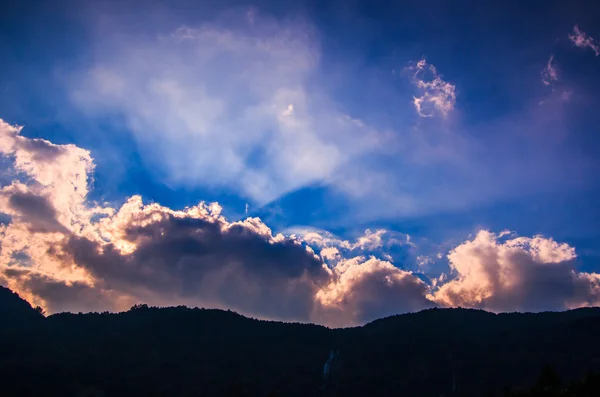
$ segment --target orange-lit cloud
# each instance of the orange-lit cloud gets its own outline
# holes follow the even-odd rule
[[[429,283],[421,280],[429,278],[400,268],[380,251],[391,244],[414,248],[409,236],[384,230],[368,231],[353,242],[337,238],[329,233],[312,231],[293,235],[276,234],[258,217],[232,222],[223,217],[220,205],[204,203],[178,210],[155,204],[145,204],[140,196],[132,196],[119,209],[93,203],[87,198],[94,165],[89,152],[72,145],[55,145],[47,141],[22,137],[19,128],[0,121],[0,153],[13,161],[13,181],[0,189],[0,211],[11,219],[0,227],[0,281],[34,304],[43,306],[48,312],[122,310],[140,302],[161,306],[182,304],[232,309],[256,317],[295,321],[310,321],[335,326],[355,325],[380,317],[439,305],[479,307],[495,311],[557,309],[597,304],[600,296],[600,274],[578,272],[574,269],[575,249],[545,237],[521,238],[481,231],[475,238],[460,245],[448,254],[452,274],[432,277]]]
[[[449,253],[448,258],[456,278],[442,285],[432,298],[443,305],[481,308],[494,311],[535,311],[568,308],[600,304],[600,285],[597,276],[576,272],[574,268],[575,249],[564,243],[558,243],[551,239],[538,236],[531,238],[518,237],[501,242],[501,236],[485,231],[480,231],[473,239],[458,246]]]

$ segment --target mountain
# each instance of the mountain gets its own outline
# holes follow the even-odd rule
[[[41,313],[33,308],[31,306],[28,302],[24,300],[17,294],[7,288],[0,286],[0,319],[4,320],[0,324],[0,329],[5,329],[17,326],[21,327],[23,325],[41,321],[43,317]]]
[[[541,372],[550,380],[548,369],[566,384],[573,379],[581,379],[589,372],[600,372],[600,308],[581,309],[558,313],[494,314],[478,310],[454,309],[435,309],[381,319],[361,327],[333,329],[315,325],[274,322],[251,319],[229,311],[185,308],[149,308],[141,304],[124,313],[58,314],[45,318],[21,303],[7,303],[16,296],[0,293],[0,308],[15,305],[16,309],[0,311],[0,323],[12,322],[13,316],[30,316],[32,310],[40,321],[20,322],[20,332],[0,333],[0,388],[2,396],[434,396],[478,396],[500,394],[506,387],[519,388],[535,385]]]

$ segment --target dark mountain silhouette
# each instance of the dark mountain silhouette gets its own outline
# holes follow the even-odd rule
[[[256,320],[228,311],[180,307],[155,308],[139,305],[124,313],[59,314],[44,317],[7,289],[0,289],[0,324],[16,324],[10,328],[0,327],[0,395],[5,396],[468,396],[504,395],[525,396],[600,396],[600,380],[593,373],[600,373],[600,308],[581,309],[558,313],[522,314],[493,314],[478,310],[454,309],[435,309],[378,320],[359,328],[331,329],[322,326]]]
[[[20,296],[9,289],[0,286],[0,328],[5,330],[9,328],[17,327],[21,328],[23,325],[30,324],[41,321],[44,318],[40,311],[33,308],[31,306],[27,301],[23,300]]]

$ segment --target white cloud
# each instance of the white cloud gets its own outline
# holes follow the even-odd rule
[[[545,68],[541,71],[542,82],[544,85],[549,86],[554,82],[558,80],[558,73],[555,66],[553,62],[554,61],[553,54],[549,59],[547,64]]]
[[[453,306],[476,307],[494,311],[533,311],[562,309],[600,304],[600,285],[597,274],[577,273],[574,268],[575,252],[574,248],[564,243],[559,243],[551,239],[538,236],[532,238],[518,237],[502,242],[497,241],[500,236],[486,231],[480,231],[473,240],[463,243],[449,253],[450,267],[456,275],[454,279],[440,286],[432,298],[441,304]]]
[[[74,74],[71,84],[72,101],[91,115],[116,114],[122,115],[140,147],[143,158],[150,165],[164,171],[166,184],[190,186],[216,186],[229,189],[250,199],[255,203],[264,204],[307,184],[330,181],[343,165],[357,155],[375,150],[379,143],[377,132],[345,115],[311,81],[317,72],[320,55],[319,45],[311,28],[301,23],[283,22],[253,13],[252,24],[244,12],[236,23],[206,22],[197,27],[181,27],[171,34],[139,40],[120,35],[118,43],[109,41],[110,36],[102,35],[97,47],[112,50],[99,53],[96,64],[88,70]]]
[[[572,33],[568,35],[569,39],[576,47],[583,48],[590,48],[594,52],[596,56],[600,55],[600,48],[597,42],[590,36],[589,36],[584,32],[579,29],[578,25],[575,25]]]
[[[416,259],[418,266],[426,266],[435,263],[435,261],[432,257],[424,255],[418,255]]]
[[[380,229],[373,231],[369,229],[365,230],[364,234],[359,236],[353,241],[341,239],[326,231],[313,229],[307,229],[305,230],[296,228],[288,231],[297,234],[306,243],[316,248],[321,250],[334,248],[337,253],[341,251],[355,255],[358,253],[363,254],[377,251],[381,256],[389,249],[395,247],[403,247],[414,248],[414,243],[412,243],[409,235],[390,231],[384,229]],[[335,251],[327,250],[328,254]]]
[[[574,267],[575,252],[573,247],[544,237],[499,239],[508,237],[504,231],[498,235],[484,231],[452,250],[448,256],[454,278],[448,279],[444,274],[431,278],[430,284],[423,282],[418,275],[375,256],[386,257],[386,248],[399,245],[412,250],[414,244],[408,236],[384,230],[368,231],[354,241],[343,240],[323,231],[304,232],[300,237],[275,233],[257,217],[234,222],[227,221],[217,203],[202,203],[178,211],[158,204],[144,204],[140,196],[130,197],[120,208],[102,207],[88,201],[89,182],[94,165],[89,152],[72,145],[56,145],[44,140],[29,139],[20,135],[20,129],[0,120],[0,152],[13,160],[14,181],[0,190],[0,212],[10,215],[10,222],[0,226],[0,282],[15,290],[32,303],[53,311],[122,310],[141,301],[154,305],[185,305],[230,308],[245,314],[263,318],[315,322],[335,326],[356,325],[383,316],[418,310],[436,305],[478,307],[496,311],[559,309],[600,304],[600,274],[577,272]]]
[[[433,117],[437,112],[445,117],[453,110],[456,102],[456,86],[448,82],[444,81],[438,73],[434,65],[428,64],[424,58],[415,64],[415,66],[410,69],[415,71],[413,75],[413,79],[416,85],[421,91],[421,96],[413,97],[413,103],[417,112],[420,117]]]

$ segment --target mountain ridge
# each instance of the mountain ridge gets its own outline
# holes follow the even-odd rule
[[[67,396],[94,395],[117,396],[394,396],[480,396],[486,393],[500,393],[506,387],[525,387],[534,383],[543,368],[550,366],[565,380],[579,379],[589,371],[600,372],[600,348],[596,342],[600,329],[600,308],[586,308],[560,312],[495,314],[476,309],[433,309],[388,317],[357,327],[331,329],[320,325],[253,319],[231,311],[183,307],[156,308],[140,305],[121,313],[54,314],[44,318],[29,305],[19,304],[20,309],[37,315],[11,329],[0,328],[0,378],[6,396]],[[36,382],[29,381],[29,374],[36,374]],[[0,291],[0,301],[7,296],[6,291]],[[325,362],[330,368],[324,377]],[[7,314],[0,321],[6,323]]]

